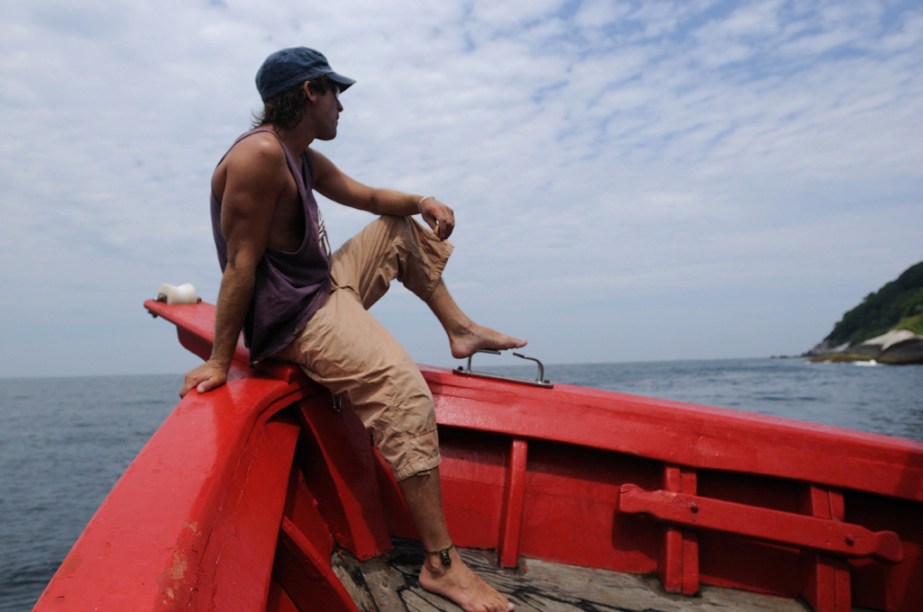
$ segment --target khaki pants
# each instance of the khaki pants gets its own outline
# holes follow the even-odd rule
[[[310,320],[300,336],[276,356],[297,363],[309,377],[337,395],[345,394],[399,481],[437,466],[440,461],[432,396],[417,366],[396,339],[367,311],[387,290],[392,279],[397,279],[424,301],[433,294],[453,248],[451,244],[441,241],[411,218],[384,216],[373,222],[333,253],[331,273],[332,289],[327,301]]]

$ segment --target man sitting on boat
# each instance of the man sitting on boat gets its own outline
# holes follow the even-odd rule
[[[475,323],[459,308],[440,277],[453,248],[447,241],[454,228],[454,211],[434,197],[366,186],[350,177],[309,145],[315,140],[335,139],[341,106],[338,95],[356,82],[333,71],[322,53],[301,47],[281,50],[269,56],[257,73],[256,84],[265,106],[253,129],[242,135],[220,161],[212,177],[211,213],[214,238],[223,274],[217,302],[215,341],[210,359],[187,374],[181,396],[195,388],[201,394],[224,384],[241,328],[254,363],[270,357],[296,362],[311,379],[349,400],[393,470],[428,553],[420,574],[420,586],[449,598],[466,610],[507,610],[511,604],[466,566],[451,543],[442,508],[438,469],[440,460],[432,396],[419,370],[401,345],[367,311],[387,290],[392,279],[399,280],[428,305],[446,331],[453,357],[464,358],[479,350],[523,347],[526,342]],[[312,189],[339,203],[381,216],[332,254]],[[419,213],[432,232],[410,218]]]

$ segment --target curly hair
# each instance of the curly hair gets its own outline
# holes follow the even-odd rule
[[[307,97],[302,86],[298,85],[264,102],[264,107],[261,113],[254,114],[252,125],[255,128],[271,124],[282,130],[291,130],[304,118]],[[323,95],[332,87],[338,87],[324,75],[309,82],[310,91],[318,95]]]

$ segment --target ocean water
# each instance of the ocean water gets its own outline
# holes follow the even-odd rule
[[[29,610],[79,534],[119,476],[177,402],[182,375],[164,376],[0,379],[0,525],[0,612]],[[847,364],[811,364],[799,359],[752,359],[736,360],[564,365],[546,365],[545,376],[554,381],[810,421],[923,441],[923,366],[900,367]],[[492,370],[534,378],[533,369],[519,366]]]
[[[100,503],[129,463],[176,404],[182,376],[5,379],[0,379],[0,517],[0,610],[7,612],[29,610]]]

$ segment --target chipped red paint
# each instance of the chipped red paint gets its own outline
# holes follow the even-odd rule
[[[509,567],[525,556],[613,570],[659,575],[666,589],[689,595],[710,584],[803,599],[817,610],[844,611],[856,607],[913,611],[923,597],[923,443],[732,411],[562,385],[544,389],[456,375],[446,369],[421,368],[435,396],[443,457],[441,474],[447,518],[456,544],[497,549],[500,563]],[[355,608],[328,564],[336,545],[365,558],[386,552],[390,536],[416,536],[395,482],[351,411],[331,412],[329,396],[285,363],[248,368],[245,350],[240,346],[230,383],[208,395],[187,395],[133,462],[85,529],[37,604],[37,609],[247,609],[292,610],[309,605],[329,611]],[[148,301],[149,311],[176,323],[181,344],[202,357],[210,353],[214,308],[208,304],[171,306]]]

